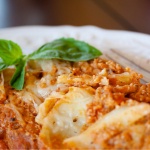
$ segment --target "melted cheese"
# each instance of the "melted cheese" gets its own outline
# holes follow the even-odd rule
[[[29,70],[27,74],[26,81],[25,85],[23,90],[18,92],[18,91],[15,92],[19,98],[28,103],[34,103],[34,104],[37,110],[38,108],[38,107],[44,100],[46,98],[54,91],[61,89],[67,90],[66,89],[66,85],[59,83],[57,83],[57,77],[62,74],[67,72],[70,73],[70,65],[69,61],[68,63],[62,61],[56,60],[48,60],[42,61],[44,60],[40,60],[38,61],[31,61],[29,64]],[[36,74],[40,72],[42,73],[42,77],[37,79]]]

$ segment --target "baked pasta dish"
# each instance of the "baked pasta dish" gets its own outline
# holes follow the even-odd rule
[[[26,149],[77,149],[87,149],[92,150],[96,149],[101,150],[105,149],[118,150],[136,149],[146,150],[150,149],[150,83],[141,83],[142,75],[127,67],[123,67],[112,60],[108,60],[98,57],[83,61],[72,61],[53,58],[51,59],[31,59],[27,61],[25,67],[25,72],[21,72],[24,76],[24,84],[21,90],[10,85],[10,81],[16,74],[14,75],[15,70],[20,70],[13,67],[1,68],[0,79],[0,149],[19,149],[17,150]],[[4,64],[5,60],[2,56],[0,61]],[[20,84],[21,80],[17,81],[12,85]],[[21,78],[18,75],[16,79]]]

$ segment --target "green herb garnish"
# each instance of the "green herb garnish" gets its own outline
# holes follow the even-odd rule
[[[23,55],[22,49],[21,49],[19,45],[9,40],[5,40],[1,39],[0,42],[0,71],[12,65],[16,67],[15,73],[14,74],[10,82],[10,85],[17,90],[22,90],[24,85],[25,69],[26,64],[29,60],[44,59],[58,59],[76,62],[79,61],[86,61],[95,58],[103,54],[99,51],[99,50],[92,46],[82,41],[76,40],[72,38],[61,38],[48,43],[47,43],[40,47],[39,49],[28,55]]]

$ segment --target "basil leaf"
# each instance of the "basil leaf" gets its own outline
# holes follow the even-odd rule
[[[22,55],[22,51],[19,45],[9,40],[0,39],[0,57],[3,61],[4,64],[8,66],[13,65],[18,62],[20,58]]]
[[[3,70],[8,67],[3,61],[0,57],[0,71]]]
[[[50,59],[54,58],[59,59],[70,61],[75,61],[73,62],[79,61],[83,61],[92,59],[97,57],[103,54],[99,51],[99,50],[92,46],[84,42],[76,40],[72,38],[60,38],[62,39],[53,40],[55,41],[46,44],[41,47],[36,51],[32,53],[29,55],[29,59]]]
[[[24,85],[25,71],[26,64],[29,59],[52,59],[52,58],[65,60],[70,61],[83,61],[93,59],[103,54],[99,51],[99,50],[92,46],[82,41],[79,41],[72,38],[62,38],[53,41],[44,45],[37,50],[27,56],[23,55],[22,50],[19,45],[9,40],[0,39],[0,71],[12,65],[16,65],[16,69],[14,74],[10,82],[10,85],[17,90],[21,90],[22,89]]]
[[[19,63],[16,67],[16,70],[10,82],[10,85],[17,90],[22,90],[24,85],[24,82],[25,78],[24,80],[25,76],[25,68],[27,61],[28,60],[21,59]]]

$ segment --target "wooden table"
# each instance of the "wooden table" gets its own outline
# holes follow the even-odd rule
[[[52,26],[59,25],[73,25],[77,26],[88,25],[93,25],[104,28],[109,29],[113,29],[134,31],[146,33],[150,34],[150,0],[0,0],[0,28],[10,27],[14,26],[31,25],[48,25]]]

